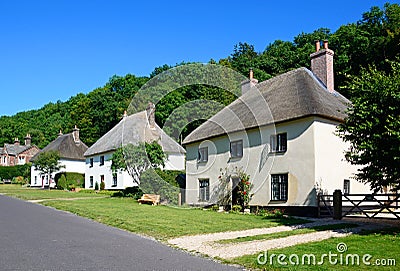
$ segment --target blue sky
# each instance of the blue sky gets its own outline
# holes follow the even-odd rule
[[[18,112],[33,109],[37,109],[49,102],[63,101],[81,92],[86,93],[105,84],[112,75],[134,74],[140,76],[147,76],[158,66],[165,64],[173,65],[182,61],[199,62],[207,62],[212,58],[216,60],[227,57],[233,50],[233,46],[239,42],[246,42],[254,45],[257,51],[263,51],[268,44],[278,39],[292,41],[294,36],[302,32],[310,32],[321,27],[326,27],[334,31],[341,25],[357,21],[372,5],[382,7],[386,1],[375,0],[343,1],[259,1],[140,1],[118,0],[108,1],[96,0],[39,0],[33,1],[0,1],[0,115],[12,115]]]

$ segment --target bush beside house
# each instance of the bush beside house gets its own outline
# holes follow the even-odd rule
[[[84,183],[85,177],[84,179],[84,174],[73,172],[62,172],[64,173],[59,173],[55,175],[55,181],[58,189],[64,190],[67,189],[69,190],[74,189],[80,187],[84,187]]]

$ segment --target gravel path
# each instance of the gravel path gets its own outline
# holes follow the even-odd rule
[[[196,252],[213,257],[228,259],[251,254],[272,249],[282,248],[305,243],[324,240],[334,237],[343,237],[360,231],[366,229],[374,229],[384,227],[382,224],[369,223],[354,221],[341,221],[329,219],[313,219],[314,222],[300,225],[286,226],[280,226],[268,228],[260,228],[241,231],[224,232],[191,236],[186,236],[169,240],[169,243],[183,249]],[[359,224],[358,227],[349,229],[339,230],[328,230],[311,233],[295,235],[271,240],[259,240],[244,242],[223,244],[215,242],[226,239],[234,239],[240,237],[260,235],[295,230],[293,229],[309,228],[322,225],[329,225],[343,223],[351,223]]]

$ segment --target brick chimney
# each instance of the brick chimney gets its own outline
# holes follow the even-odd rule
[[[149,102],[147,107],[146,110],[148,121],[150,128],[155,128],[155,105],[151,102]]]
[[[20,145],[20,142],[18,138],[15,138],[14,141],[14,145]]]
[[[76,125],[75,126],[73,130],[73,136],[75,143],[79,143],[80,142],[79,133],[80,130],[78,129]]]
[[[241,81],[241,85],[242,95],[243,95],[251,90],[258,82],[258,80],[254,78],[254,76],[253,69],[250,69],[249,72],[249,79],[242,82]]]
[[[29,134],[28,133],[24,139],[25,141],[25,146],[30,146],[31,144],[31,135]]]
[[[329,92],[334,92],[334,79],[333,60],[334,52],[328,48],[328,41],[326,40],[323,41],[323,49],[320,49],[320,42],[318,39],[315,43],[315,47],[316,51],[310,55],[311,61],[311,69],[314,74],[324,83],[326,87]]]

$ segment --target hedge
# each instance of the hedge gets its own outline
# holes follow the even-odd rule
[[[25,178],[26,179],[30,179],[30,173],[31,165],[32,164],[28,163],[24,165],[8,166],[0,166],[0,179],[2,180],[6,179],[11,180],[16,177],[21,176]]]
[[[84,188],[84,174],[72,172],[65,172],[61,173],[57,173],[55,176],[55,180],[57,187],[57,189],[65,190],[66,189],[71,190],[69,189],[80,187]]]

